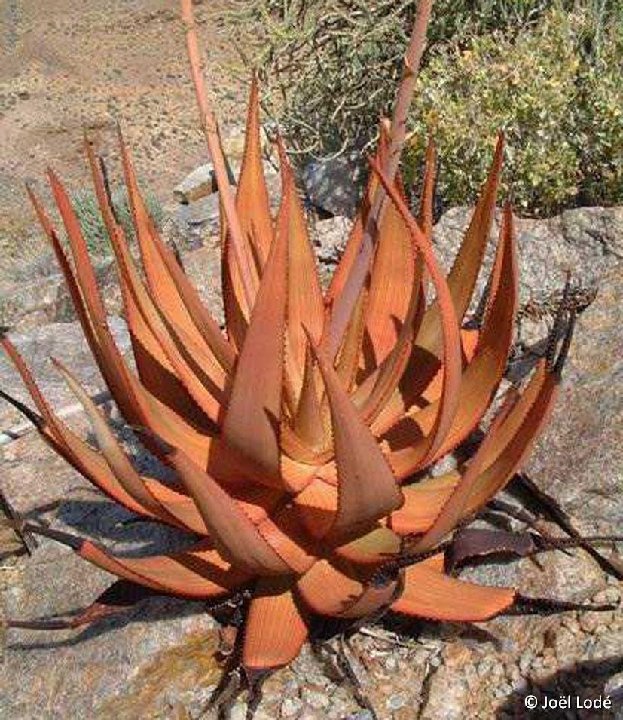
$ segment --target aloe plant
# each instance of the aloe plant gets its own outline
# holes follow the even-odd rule
[[[174,485],[139,472],[82,386],[60,360],[53,361],[90,418],[98,449],[81,440],[52,410],[6,334],[1,342],[32,396],[36,411],[1,393],[30,418],[45,441],[102,492],[137,515],[187,531],[198,539],[189,549],[147,557],[120,557],[91,541],[28,522],[20,526],[69,544],[81,557],[123,579],[83,612],[68,620],[11,621],[13,627],[53,627],[89,623],[151,592],[214,600],[244,589],[250,598],[240,639],[240,663],[249,676],[286,665],[297,656],[317,615],[357,621],[388,609],[408,616],[457,621],[484,621],[525,602],[513,588],[483,586],[456,578],[446,569],[447,549],[453,548],[455,559],[472,551],[452,544],[453,532],[477,514],[520,468],[551,413],[571,337],[574,315],[562,307],[558,324],[567,326],[559,350],[554,332],[548,353],[524,385],[507,390],[473,458],[441,477],[429,474],[430,467],[469,437],[490,408],[502,380],[513,337],[518,287],[512,209],[506,203],[483,312],[469,324],[466,317],[491,230],[503,157],[503,138],[499,139],[488,176],[454,266],[446,276],[436,260],[431,240],[435,150],[429,145],[421,210],[416,219],[408,209],[398,170],[406,114],[416,78],[431,2],[421,3],[391,124],[382,122],[381,138],[359,214],[327,293],[322,292],[292,168],[279,140],[283,199],[275,219],[271,215],[261,159],[257,82],[251,87],[244,158],[235,194],[229,182],[217,126],[204,85],[190,0],[182,0],[190,61],[202,121],[219,185],[222,210],[222,279],[227,331],[222,332],[159,234],[140,193],[130,153],[120,136],[121,158],[144,273],[128,250],[124,230],[115,217],[98,158],[86,143],[97,200],[116,258],[126,318],[131,333],[136,371],[127,366],[113,340],[80,223],[60,179],[50,170],[48,179],[70,243],[71,260],[38,197],[29,189],[31,201],[64,274],[87,341],[118,408],[148,450],[174,470]]]

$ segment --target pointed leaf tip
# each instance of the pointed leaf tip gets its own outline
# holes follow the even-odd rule
[[[364,533],[372,529],[375,522],[403,504],[403,497],[391,469],[370,429],[366,425],[343,387],[335,370],[323,351],[314,344],[309,334],[307,335],[325,385],[331,414],[338,478],[338,505],[336,515],[329,533],[332,539],[342,539]]]
[[[288,295],[288,237],[286,231],[288,220],[286,211],[275,236],[264,270],[251,318],[238,359],[232,384],[228,405],[222,425],[224,439],[263,469],[272,477],[278,477],[280,454],[278,428],[282,410],[284,352]]]

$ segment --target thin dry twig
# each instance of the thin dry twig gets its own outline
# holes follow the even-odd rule
[[[366,280],[369,271],[374,249],[374,239],[386,205],[387,195],[379,182],[368,216],[360,248],[346,281],[343,292],[336,300],[330,320],[326,342],[326,349],[331,357],[335,356],[339,348],[354,307]],[[383,171],[384,176],[394,179],[398,168],[401,154],[405,141],[407,116],[414,93],[420,65],[426,41],[426,32],[430,18],[433,0],[421,0],[418,9],[404,63],[403,76],[398,88],[391,126],[390,149]]]

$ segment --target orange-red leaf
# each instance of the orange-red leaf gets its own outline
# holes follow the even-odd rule
[[[249,99],[245,138],[245,144],[236,197],[236,207],[245,238],[253,244],[255,257],[259,259],[259,269],[262,269],[268,257],[273,238],[273,224],[270,212],[269,198],[264,173],[261,151],[259,106],[259,93],[257,77],[253,74]]]
[[[375,253],[370,275],[368,297],[366,309],[366,342],[370,344],[364,357],[371,356],[364,370],[368,371],[381,364],[397,343],[401,327],[405,321],[415,280],[415,254],[409,231],[404,220],[395,206],[388,202],[380,223],[375,248]]]
[[[375,565],[398,554],[401,549],[401,539],[397,534],[388,528],[380,526],[370,532],[344,545],[339,546],[333,549],[335,557],[360,566]]]
[[[119,131],[119,139],[126,183],[144,269],[151,297],[165,318],[177,326],[206,352],[212,354],[226,371],[231,370],[235,357],[235,351],[223,336],[217,324],[201,301],[195,288],[188,280],[175,258],[174,254],[162,241],[148,212],[140,192],[130,153]],[[86,146],[101,212],[105,219],[111,238],[119,233],[119,229],[109,208],[100,168],[91,146],[87,141]]]
[[[457,318],[461,322],[468,308],[482,263],[494,215],[497,192],[503,160],[504,139],[500,133],[488,177],[483,187],[471,221],[458,254],[447,279]],[[441,339],[439,332],[439,307],[435,303],[425,315],[417,341],[418,345],[437,354]]]
[[[207,473],[191,461],[182,450],[162,443],[162,452],[166,460],[175,470],[197,506],[214,542],[220,553],[238,566],[245,568],[249,572],[261,574],[284,574],[292,571],[285,560],[280,557],[264,539],[249,516],[235,500]]]
[[[128,422],[149,427],[170,442],[181,445],[202,463],[206,462],[211,439],[145,389],[127,368],[110,332],[106,320],[96,299],[98,290],[90,291],[95,283],[95,276],[81,232],[76,227],[77,221],[69,200],[59,181],[54,176],[51,181],[55,189],[55,195],[60,199],[60,208],[72,233],[69,237],[78,273],[76,277],[59,241],[55,231],[40,202],[29,188],[29,195],[39,219],[54,251],[69,288],[82,327],[101,372],[117,405]]]
[[[250,580],[250,576],[238,568],[234,568],[224,561],[212,547],[210,543],[205,541],[186,551],[149,557],[135,558],[114,556],[89,541],[84,541],[76,551],[84,558],[105,570],[118,576],[148,587],[184,597],[195,598],[208,598],[226,594]]]
[[[446,535],[452,531],[461,519],[490,449],[495,447],[497,431],[507,418],[518,399],[518,393],[511,388],[477,451],[470,461],[460,480],[445,503],[429,529],[409,550],[413,553],[423,553],[436,546]]]
[[[359,415],[343,388],[335,371],[323,352],[312,344],[313,349],[324,381],[331,413],[335,453],[339,479],[338,488],[338,508],[330,533],[333,538],[359,534],[371,528],[372,524],[402,504],[402,496],[389,467],[374,437]]]
[[[307,342],[304,326],[317,343],[320,339],[324,318],[324,307],[317,267],[307,228],[304,211],[296,190],[293,171],[280,139],[278,139],[282,179],[282,198],[278,221],[280,232],[286,232],[288,237],[288,291],[286,371],[293,388],[296,402],[301,392],[305,363]]]
[[[247,671],[273,669],[285,666],[297,656],[308,635],[307,624],[290,589],[290,579],[260,579],[256,585],[253,599],[250,604],[244,631],[244,639],[242,657],[242,664]]]
[[[339,570],[327,560],[319,560],[314,566],[297,581],[297,593],[308,608],[316,614],[332,617],[338,617],[360,597],[364,589],[364,585],[361,581],[347,575]]]
[[[65,368],[61,362],[53,358],[52,361],[63,377],[69,388],[81,404],[90,420],[93,431],[103,456],[124,490],[152,514],[161,519],[169,522],[173,520],[148,490],[126,455],[115,438],[106,421],[84,389],[73,375]]]
[[[420,255],[418,255],[409,305],[406,316],[399,331],[395,344],[376,371],[367,377],[353,395],[353,402],[359,407],[366,422],[370,425],[382,410],[397,387],[410,358],[414,338],[423,315],[425,303],[424,290],[422,281],[423,263]]]
[[[321,405],[315,378],[315,370],[311,350],[308,346],[303,382],[297,409],[293,424],[294,431],[304,444],[313,449],[322,447],[326,439],[323,423]]]
[[[378,165],[373,162],[372,166],[386,191],[390,200],[406,223],[414,243],[421,254],[435,288],[440,314],[442,332],[443,366],[443,380],[440,401],[435,410],[435,420],[429,432],[414,442],[413,451],[419,458],[417,465],[421,466],[427,463],[437,452],[442,444],[455,416],[459,401],[458,393],[461,383],[461,347],[459,329],[450,292],[429,244],[411,215],[403,199],[383,174]]]
[[[284,364],[284,343],[288,289],[287,284],[287,262],[288,256],[287,213],[283,212],[264,272],[249,326],[236,368],[227,409],[222,424],[223,436],[227,443],[235,447],[265,470],[272,479],[279,477],[279,440],[278,436],[281,410]]]
[[[404,590],[400,598],[392,604],[391,609],[404,614],[429,619],[462,622],[474,622],[486,620],[499,614],[510,607],[515,599],[515,590],[505,588],[487,587],[449,577],[425,562],[410,567],[406,569]]]
[[[355,618],[366,617],[391,602],[396,588],[396,581],[377,587],[344,572],[328,561],[323,560],[316,563],[297,583],[297,592],[305,604],[312,612],[329,617]]]
[[[509,205],[505,211],[499,246],[492,272],[490,302],[479,337],[475,356],[464,371],[459,391],[457,412],[440,443],[429,459],[433,460],[448,452],[465,439],[481,419],[488,406],[503,375],[513,337],[517,302],[518,284],[511,211]],[[390,430],[380,435],[388,441],[392,449],[389,457],[397,477],[406,478],[422,466],[420,445],[432,428],[443,400],[439,398],[422,409],[415,407]]]
[[[556,383],[555,376],[547,372],[543,361],[539,366],[518,400],[514,401],[512,390],[507,415],[500,418],[502,422],[496,425],[480,452],[480,472],[470,483],[471,488],[461,512],[461,518],[468,517],[485,504],[498,492],[517,470],[546,422],[554,402]],[[461,474],[455,470],[443,476],[426,479],[403,488],[405,502],[402,508],[392,514],[391,528],[400,535],[426,532],[439,516],[461,479]]]

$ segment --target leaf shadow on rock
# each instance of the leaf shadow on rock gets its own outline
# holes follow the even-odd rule
[[[22,516],[26,521],[44,522],[50,517],[49,512],[53,510],[52,528],[74,530],[78,536],[101,542],[110,550],[119,555],[128,556],[144,556],[185,549],[196,542],[196,536],[188,532],[142,518],[114,503],[104,499],[88,499],[82,497],[64,500],[33,508]]]
[[[123,628],[132,622],[151,623],[166,620],[192,616],[206,611],[206,604],[202,602],[193,602],[183,599],[166,596],[159,596],[145,600],[122,614],[106,618],[82,629],[61,630],[63,637],[56,639],[52,631],[45,631],[45,640],[30,642],[12,642],[6,647],[10,650],[24,650],[28,651],[43,650],[75,646],[92,639]],[[71,636],[67,637],[69,631]]]

